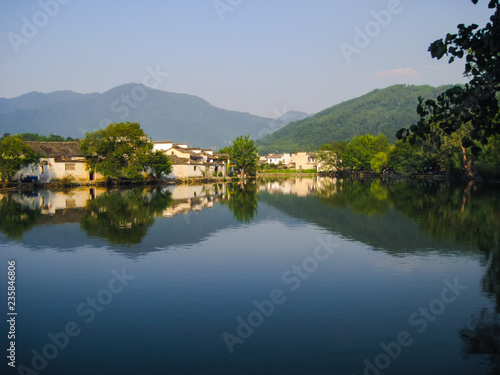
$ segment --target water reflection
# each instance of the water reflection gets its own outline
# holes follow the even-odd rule
[[[490,312],[487,308],[483,308],[478,315],[478,317],[472,316],[470,327],[465,327],[459,331],[460,337],[463,341],[464,346],[462,352],[464,358],[468,359],[472,356],[486,356],[489,363],[490,369],[489,374],[500,374],[500,329],[499,314],[496,312]]]
[[[35,206],[33,207],[25,206],[12,196],[7,195],[0,198],[0,229],[8,238],[15,239],[20,239],[25,232],[30,230],[36,223],[38,218],[41,216],[41,212],[39,208]],[[28,195],[23,195],[24,199],[28,201],[31,199]]]
[[[437,240],[449,240],[461,244],[466,244],[487,254],[499,251],[500,210],[500,197],[496,190],[472,184],[454,185],[447,182],[400,180],[387,182],[377,179],[357,180],[349,179],[323,178],[307,179],[274,180],[265,180],[260,183],[259,190],[273,194],[294,195],[305,197],[314,197],[322,206],[337,209],[346,209],[363,217],[386,216],[391,209],[417,223],[419,227]],[[287,213],[299,215],[302,208],[300,200],[288,200],[287,205]],[[318,222],[318,218],[308,217],[302,213],[304,218]],[[369,230],[365,225],[360,231]],[[313,205],[314,200],[307,201]],[[335,210],[327,210],[323,212],[332,212]]]
[[[399,220],[395,220],[390,212],[395,211],[414,222],[426,233],[430,234],[434,240],[458,245],[461,251],[466,246],[483,254],[483,262],[486,266],[482,281],[483,292],[495,302],[495,311],[483,308],[472,316],[470,325],[461,329],[458,333],[463,342],[463,356],[468,359],[472,356],[486,357],[493,375],[500,372],[500,196],[495,188],[479,186],[473,183],[458,185],[452,185],[447,182],[429,181],[411,181],[407,180],[386,182],[379,180],[350,180],[320,179],[310,182],[306,188],[303,181],[297,183],[293,180],[279,181],[268,181],[262,184],[263,189],[274,194],[279,193],[286,195],[298,190],[317,197],[320,205],[309,199],[307,206],[299,201],[286,200],[284,204],[274,203],[280,208],[333,230],[339,230],[343,234],[348,233],[355,239],[363,239],[365,243],[380,244],[380,248],[390,249],[392,243],[403,248],[403,243],[397,241],[398,233],[408,242],[419,243],[406,231],[409,225],[404,225],[392,232],[382,224],[388,216],[392,216],[391,227],[397,226]],[[335,216],[332,211],[322,210],[323,205],[338,210],[346,209],[361,216],[349,225],[351,215]],[[375,214],[376,220],[368,219]],[[372,233],[372,237],[367,237],[366,233]]]
[[[136,244],[140,243],[150,227],[154,222],[155,217],[163,214],[164,211],[172,202],[171,194],[167,191],[155,190],[150,191],[139,189],[125,191],[107,192],[102,194],[94,199],[87,201],[86,208],[83,216],[80,220],[81,228],[86,232],[89,237],[94,237],[107,239],[112,244]]]
[[[258,201],[257,194],[257,184],[244,182],[237,183],[228,184],[228,199],[221,202],[226,204],[238,222],[250,223],[257,212]]]
[[[344,180],[332,178],[294,178],[285,180],[269,179],[246,183],[168,186],[161,189],[144,189],[110,191],[98,187],[58,191],[42,190],[31,193],[15,193],[0,195],[0,229],[8,238],[17,239],[38,224],[79,223],[89,236],[108,239],[112,243],[139,243],[156,218],[168,218],[213,208],[217,202],[228,208],[238,222],[249,223],[257,217],[259,201],[278,209],[291,217],[298,218],[359,241],[388,250],[408,248],[408,235],[418,233],[407,225],[410,221],[435,241],[445,241],[478,250],[497,259],[499,250],[500,198],[496,191],[469,185],[459,186],[435,182],[396,181],[389,183],[379,180]],[[489,286],[496,283],[500,272],[500,265],[490,259],[489,264],[490,276],[484,280],[485,290],[497,289]],[[422,237],[420,245],[413,248],[430,246]],[[399,225],[394,216],[406,221],[405,225]]]
[[[463,343],[463,357],[486,356],[494,373],[500,371],[500,321],[500,196],[497,191],[476,184],[456,185],[434,181],[420,182],[416,181],[346,180],[327,178],[293,178],[284,180],[272,179],[235,184],[185,185],[165,187],[161,189],[141,189],[109,191],[103,188],[90,188],[61,191],[42,190],[34,193],[13,193],[0,196],[0,230],[7,238],[18,240],[37,225],[71,223],[87,237],[101,239],[116,246],[122,254],[137,254],[133,246],[140,244],[143,252],[166,249],[170,247],[200,242],[212,233],[239,223],[250,223],[269,219],[265,212],[282,213],[281,223],[305,222],[401,258],[414,252],[426,253],[434,251],[447,252],[456,257],[482,256],[485,270],[482,280],[482,291],[496,304],[493,311],[478,306],[469,325],[457,332]],[[55,238],[60,231],[52,231],[48,237]]]

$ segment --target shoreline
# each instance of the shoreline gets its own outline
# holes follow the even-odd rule
[[[55,190],[97,186],[106,187],[160,186],[177,185],[189,185],[223,183],[240,181],[240,177],[192,177],[190,178],[166,179],[158,181],[149,181],[142,183],[135,183],[131,181],[113,181],[110,183],[107,181],[72,181],[71,183],[53,182],[13,182],[0,185],[0,193],[31,191],[40,189]],[[426,181],[430,180],[439,181],[449,181],[456,180],[449,175],[423,175],[381,174],[370,172],[348,172],[344,171],[331,174],[322,172],[318,173],[259,173],[255,176],[247,177],[247,179],[266,178],[272,177],[281,178],[299,178],[323,177],[342,178],[365,179],[398,180],[407,180]],[[486,179],[476,178],[471,181],[498,184],[500,181],[495,179]]]

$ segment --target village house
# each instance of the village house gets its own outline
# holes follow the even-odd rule
[[[281,154],[275,153],[268,154],[267,156],[261,156],[259,160],[259,164],[268,164],[281,165],[286,168],[291,169],[303,170],[304,169],[313,169],[317,168],[317,154],[313,152],[300,151],[296,153],[285,153]]]
[[[280,164],[285,166],[291,162],[291,154],[289,153],[280,154],[276,153],[272,153],[267,155],[266,160],[268,164],[280,165]]]
[[[212,150],[197,148],[192,148],[188,147],[187,143],[174,143],[170,140],[165,142],[153,142],[154,146],[154,150],[160,150],[172,161],[172,171],[166,178],[196,178],[214,175],[222,172],[225,178],[226,169],[225,167],[229,160],[228,155],[214,155]]]
[[[291,155],[291,163],[294,169],[300,170],[307,169],[316,169],[317,165],[316,159],[317,153],[311,152],[300,151]]]
[[[28,176],[34,176],[41,182],[49,182],[66,178],[79,181],[92,181],[99,180],[103,178],[100,174],[87,170],[84,156],[80,149],[78,142],[43,142],[27,141],[26,143],[38,154],[41,156],[39,163],[29,165],[29,166],[20,170],[16,175],[16,179],[22,179]]]

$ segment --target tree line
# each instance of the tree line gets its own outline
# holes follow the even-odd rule
[[[400,140],[394,145],[390,145],[385,135],[374,136],[369,134],[355,137],[350,141],[334,141],[321,147],[317,158],[322,165],[323,170],[345,170],[401,173],[405,175],[430,173],[435,174],[447,174],[458,177],[468,177],[472,175],[488,178],[500,176],[500,136],[492,136],[487,145],[484,145],[478,153],[474,154],[471,149],[463,148],[461,138],[466,129],[462,129],[458,132],[445,136],[438,145],[429,138],[413,143]]]
[[[106,178],[124,178],[139,182],[143,181],[147,178],[156,179],[171,172],[172,163],[162,152],[153,150],[153,143],[143,130],[138,123],[125,122],[110,124],[107,128],[87,133],[84,139],[79,142],[80,149],[84,155],[88,169],[99,173]],[[5,134],[0,140],[0,178],[5,181],[12,181],[18,171],[25,167],[39,162],[41,156],[34,152],[25,140],[64,142],[69,140],[52,134],[48,137],[40,136],[38,134],[27,133],[16,135]]]
[[[469,179],[477,174],[487,177],[500,175],[500,65],[497,60],[500,55],[500,0],[489,0],[488,8],[495,10],[488,24],[481,30],[478,25],[458,25],[458,34],[449,34],[443,39],[437,40],[430,45],[429,50],[433,58],[449,57],[449,63],[465,57],[464,76],[471,78],[468,83],[451,87],[434,99],[418,98],[417,113],[421,119],[409,128],[402,128],[395,134],[399,141],[392,147],[385,135],[374,136],[369,134],[355,137],[348,141],[335,141],[321,147],[319,159],[326,168],[335,169],[372,170],[378,172],[388,169],[406,174],[430,171],[463,174]],[[140,128],[138,123],[110,124],[106,129],[88,133],[80,145],[90,168],[108,177],[142,179],[146,168],[158,176],[170,170],[169,160],[160,152],[153,152],[152,142]],[[11,179],[18,169],[33,162],[37,157],[22,140],[20,136],[4,136],[0,141],[0,173],[2,179]],[[257,163],[257,148],[249,136],[237,138],[227,150],[244,176],[245,172],[253,174]],[[299,133],[300,139],[305,139],[307,134]],[[293,122],[288,129],[295,129]],[[479,0],[470,0],[476,5]]]
[[[325,165],[360,170],[370,169],[379,172],[386,167],[400,173],[416,173],[430,171],[461,174],[469,178],[479,175],[486,177],[500,176],[500,65],[497,60],[500,55],[500,0],[490,0],[487,6],[495,12],[482,30],[475,24],[467,26],[460,24],[456,34],[448,33],[445,38],[434,41],[428,49],[433,58],[440,59],[446,56],[450,64],[456,60],[465,58],[464,76],[470,79],[465,85],[457,85],[449,88],[434,99],[426,99],[419,97],[417,106],[418,122],[408,128],[402,128],[395,134],[399,141],[393,146],[389,146],[387,140],[384,136],[375,137],[367,135],[352,138],[350,142],[334,142],[323,146],[320,158]],[[479,0],[471,0],[476,5]]]
[[[138,123],[125,122],[109,124],[106,128],[87,133],[84,139],[78,140],[80,149],[84,156],[88,170],[97,172],[108,179],[127,179],[137,182],[141,182],[148,178],[156,180],[163,175],[168,175],[172,169],[172,163],[162,151],[153,149],[153,143]],[[62,142],[68,140],[52,134],[48,137],[30,133],[15,135],[5,134],[0,140],[0,178],[4,181],[12,181],[18,171],[25,167],[39,163],[40,157],[25,141],[29,140]],[[239,137],[233,141],[232,145],[220,150],[220,152],[227,152],[235,168],[239,171],[241,176],[250,175],[255,175],[257,163],[257,149],[253,140],[248,135]]]

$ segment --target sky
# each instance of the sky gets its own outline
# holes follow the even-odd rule
[[[427,49],[431,42],[456,32],[459,23],[485,25],[493,12],[487,8],[488,0],[480,0],[476,6],[469,0],[383,0],[361,1],[330,0],[121,0],[1,0],[0,5],[0,97],[11,98],[33,91],[46,92],[69,90],[81,93],[102,92],[126,83],[141,83],[165,91],[195,95],[220,108],[245,112],[266,117],[277,117],[291,109],[313,114],[340,102],[395,84],[437,85],[467,82],[463,76],[464,62],[459,60],[452,64],[432,59]]]

